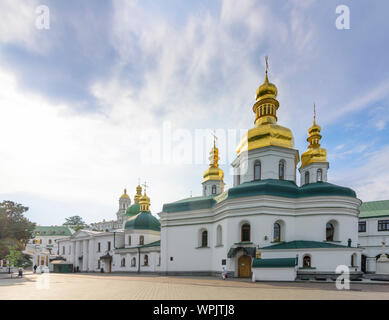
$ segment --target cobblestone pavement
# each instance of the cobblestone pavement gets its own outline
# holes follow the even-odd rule
[[[110,274],[30,274],[25,275],[22,279],[15,279],[4,278],[0,279],[0,300],[7,299],[128,299],[167,299],[171,300],[186,299],[198,299],[202,300],[221,299],[233,300],[238,299],[389,299],[389,284],[351,284],[351,290],[345,291],[336,290],[335,283],[253,283],[249,281],[232,279],[224,280],[208,277],[172,277],[149,275]]]

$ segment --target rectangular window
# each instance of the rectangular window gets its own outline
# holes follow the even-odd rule
[[[363,221],[359,222],[358,228],[358,232],[366,232],[366,221]]]
[[[111,249],[111,243],[112,242],[108,241],[108,251],[112,250]]]
[[[378,231],[389,231],[389,220],[379,220],[378,223]]]
[[[128,237],[128,243],[130,247],[131,245],[131,236]]]
[[[98,247],[97,252],[100,252],[101,250],[101,244],[102,243],[98,242]]]

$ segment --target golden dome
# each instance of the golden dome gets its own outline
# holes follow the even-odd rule
[[[301,155],[301,162],[302,160],[301,168],[302,168],[312,163],[320,163],[327,162],[326,155],[326,149],[320,147],[320,141],[322,137],[320,134],[321,130],[320,126],[316,124],[316,111],[314,111],[313,125],[309,128],[307,141],[309,142],[308,150]]]
[[[139,201],[142,195],[142,188],[138,183],[138,186],[136,188],[136,193],[134,197],[134,203],[139,203]]]
[[[214,180],[223,181],[224,175],[223,171],[219,168],[218,163],[219,157],[218,153],[218,149],[216,146],[216,141],[215,143],[216,136],[214,136],[214,144],[212,149],[211,149],[209,158],[210,162],[209,168],[204,172],[203,177],[203,182],[210,180]]]
[[[121,199],[129,199],[131,198],[127,195],[127,191],[128,190],[124,189],[124,193],[123,194],[120,198]]]
[[[239,154],[243,152],[268,146],[275,146],[294,149],[294,142],[293,135],[290,129],[277,124],[277,111],[279,107],[279,103],[276,98],[278,93],[277,88],[274,84],[270,83],[268,77],[268,63],[266,57],[266,71],[264,83],[259,87],[256,93],[256,101],[253,106],[253,111],[255,114],[255,127],[249,130],[242,138],[237,148],[237,153]]]
[[[263,99],[270,98],[275,99],[277,96],[278,92],[277,88],[274,84],[269,82],[268,77],[268,72],[266,69],[266,74],[264,83],[258,87],[256,94],[256,101],[262,100]]]
[[[143,196],[140,197],[139,201],[140,207],[140,211],[149,211],[150,203],[150,198],[146,195],[146,191]]]

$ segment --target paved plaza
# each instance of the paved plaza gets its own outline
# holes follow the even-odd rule
[[[389,283],[371,284],[351,283],[351,290],[345,291],[336,290],[335,283],[254,283],[246,280],[229,279],[225,281],[216,278],[206,277],[172,277],[152,275],[106,274],[37,274],[28,273],[21,279],[15,278],[11,279],[5,275],[0,276],[0,300],[9,299],[122,299],[130,300],[137,299],[166,299],[170,300],[185,299],[198,299],[202,300],[225,299],[315,299],[389,299]]]

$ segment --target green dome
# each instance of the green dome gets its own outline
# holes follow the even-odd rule
[[[156,231],[160,231],[160,221],[149,212],[143,211],[142,212],[130,218],[125,224],[125,229],[152,230]]]
[[[134,203],[134,204],[127,208],[125,215],[126,216],[133,216],[137,215],[140,211],[140,204],[138,203]]]

